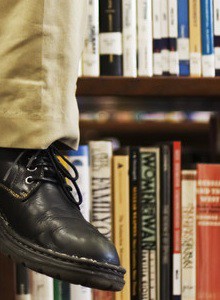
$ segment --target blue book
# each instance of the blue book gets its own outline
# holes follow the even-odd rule
[[[214,77],[215,75],[215,69],[214,48],[214,30],[213,9],[213,1],[211,0],[201,0],[201,17],[202,39],[202,75],[206,77]]]
[[[179,72],[180,76],[189,76],[190,74],[190,70],[189,49],[189,0],[179,0],[178,3],[178,44],[179,64]]]

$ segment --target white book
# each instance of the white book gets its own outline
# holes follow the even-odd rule
[[[136,16],[136,0],[123,0],[122,2],[123,8],[122,13],[123,11],[123,75],[129,77],[137,77],[137,45]]]
[[[70,299],[73,300],[92,300],[92,290],[89,288],[78,285],[71,285],[70,288],[70,296],[71,294]]]
[[[85,45],[82,58],[82,68],[83,76],[99,76],[100,74],[99,52],[99,0],[90,0],[89,2],[88,0],[87,22],[86,34],[85,41]]]
[[[146,76],[150,77],[153,76],[153,46],[152,23],[152,4],[151,0],[137,0],[138,8],[137,16],[138,18],[137,22],[138,26],[138,75],[141,76]]]
[[[161,40],[162,36],[161,35],[161,1],[164,1],[162,0],[154,0],[152,6],[153,4],[153,41],[155,49],[153,55],[153,71],[154,75],[162,75],[163,71],[162,66],[162,60],[161,45],[162,47]]]
[[[196,300],[196,195],[196,187],[197,183],[196,176],[197,172],[193,170],[183,170],[182,173],[182,300]]]
[[[168,0],[168,14],[169,34],[169,73],[172,75],[179,75],[179,62],[177,45],[178,35],[178,11],[177,0]]]
[[[78,73],[78,77],[82,77],[82,56],[79,62]]]
[[[161,3],[161,27],[162,45],[162,49],[161,53],[162,57],[162,64],[163,74],[169,74],[170,67],[169,62],[169,43],[168,41],[169,37],[168,10],[168,0],[162,0]]]
[[[54,298],[54,291],[53,278],[47,276],[33,271],[30,272],[31,276],[31,299],[34,300],[45,300],[45,299],[49,300],[53,300]]]
[[[220,0],[214,0],[214,31],[215,41],[214,45],[215,49],[215,67],[216,75],[219,76],[220,74]]]

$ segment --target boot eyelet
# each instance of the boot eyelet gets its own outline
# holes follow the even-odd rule
[[[31,184],[35,181],[31,180],[33,177],[31,176],[30,176],[26,178],[25,181],[26,184]]]
[[[36,167],[32,169],[31,168],[27,168],[27,171],[31,172],[35,172],[37,169],[37,167]]]

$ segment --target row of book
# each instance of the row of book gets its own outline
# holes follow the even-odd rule
[[[207,77],[220,76],[220,0],[116,0],[106,1],[90,0],[88,10],[88,22],[86,32],[85,46],[82,58],[82,62],[79,75],[84,76],[127,76],[131,77],[144,76],[176,75],[198,77],[202,76]]]
[[[84,201],[81,208],[83,215],[97,227],[99,231],[114,242],[118,251],[122,265],[126,268],[126,283],[123,291],[118,293],[85,289],[75,286],[71,287],[71,299],[84,300],[148,300],[152,299],[159,300],[181,299],[186,300],[208,300],[220,299],[219,273],[220,267],[219,249],[220,233],[220,164],[198,164],[196,170],[182,170],[181,142],[171,142],[149,147],[129,147],[114,149],[111,141],[91,141],[88,146],[80,146],[78,151],[68,151],[66,154],[69,160],[77,167],[80,177],[79,186],[83,194]],[[66,291],[65,283],[60,283],[62,291]],[[58,300],[70,300],[62,297]],[[53,298],[41,298],[51,300]]]

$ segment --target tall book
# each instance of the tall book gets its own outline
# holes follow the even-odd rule
[[[99,18],[100,24],[99,29],[100,27],[100,75],[105,75],[106,76],[110,75],[115,76],[123,76],[123,65],[122,34],[122,0],[109,0],[105,1],[99,0],[100,12]]]
[[[138,35],[138,76],[147,76],[149,77],[153,76],[153,47],[152,24],[152,1],[150,0],[137,0],[137,5],[138,9],[137,14],[138,21],[137,19]]]
[[[90,221],[91,202],[90,191],[90,179],[89,156],[89,149],[88,145],[80,145],[77,151],[71,151],[73,150],[68,151],[68,158],[71,163],[76,167],[79,174],[79,178],[77,182],[83,197],[83,201],[80,208],[83,216],[88,221]],[[77,285],[71,285],[70,289],[71,299],[84,300],[92,300],[92,289],[88,288]],[[77,197],[77,194],[75,190],[73,190],[74,197]],[[73,171],[69,169],[70,173]]]
[[[113,177],[114,195],[113,199],[114,215],[114,241],[116,248],[118,252],[121,263],[126,270],[125,280],[126,284],[124,288],[121,292],[115,294],[115,300],[126,300],[131,298],[130,279],[130,216],[129,211],[130,207],[129,198],[129,155],[127,151],[123,152],[116,152],[113,158]]]
[[[197,172],[193,170],[183,170],[181,175],[182,185],[182,300],[196,300],[196,199],[197,177]]]
[[[123,16],[123,70],[123,76],[130,77],[137,77],[137,37],[136,24],[137,22],[136,17],[137,11],[136,13],[137,8],[136,4],[136,0],[122,0],[123,10],[122,8]]]
[[[152,4],[153,14],[153,61],[153,75],[157,76],[162,75],[163,71],[162,64],[162,52],[161,54],[162,48],[162,44],[161,25],[161,4],[162,0],[154,0]]]
[[[213,1],[211,0],[201,0],[201,9],[202,41],[202,75],[205,77],[214,77],[215,75],[215,66],[214,45],[214,30],[213,9]]]
[[[109,239],[112,240],[113,236],[113,226],[112,203],[112,143],[109,141],[89,141],[90,162],[91,202],[92,218],[92,222],[95,227],[104,235]],[[109,292],[94,290],[93,297],[94,295],[94,300],[104,300],[102,299],[113,300],[113,293]]]
[[[29,270],[25,267],[23,265],[17,264],[16,267],[16,300],[31,300],[30,287],[29,274]]]
[[[161,298],[160,300],[168,300],[172,299],[172,225],[171,221],[172,217],[172,148],[170,144],[165,144],[160,147],[161,149],[161,227],[160,232],[161,248],[161,252],[160,256],[161,264],[160,275],[161,273],[160,282],[160,286],[161,290],[160,294]]]
[[[53,278],[47,276],[33,271],[30,272],[31,292],[31,299],[34,300],[45,299],[50,300],[54,300],[54,293]]]
[[[87,24],[85,40],[85,44],[83,52],[82,61],[82,70],[83,76],[99,76],[100,74],[99,57],[99,0],[90,0],[89,2],[88,0],[87,17]]]
[[[188,76],[190,75],[189,54],[189,6],[189,0],[181,0],[179,1],[178,2],[178,45],[179,65],[179,72],[180,76]]]
[[[141,232],[142,236],[141,243],[142,279],[142,295],[141,299],[153,299],[160,300],[160,151],[158,147],[154,148],[140,148],[140,164],[139,187],[141,206]]]
[[[175,141],[173,144],[173,173],[173,300],[181,300],[181,142]]]
[[[201,77],[202,71],[201,58],[202,54],[201,41],[201,9],[200,0],[192,0],[190,1],[189,2],[189,20],[190,28],[189,26],[190,32],[190,76],[193,77]]]
[[[178,35],[178,7],[177,0],[168,0],[168,14],[169,34],[169,71],[170,75],[175,75],[175,76],[179,75],[179,62],[177,45]]]
[[[168,0],[164,0],[162,1],[161,2],[161,31],[162,41],[161,39],[162,45],[162,52],[161,50],[162,58],[162,63],[163,75],[169,75],[170,68],[169,57],[169,32],[168,13]]]
[[[198,178],[197,187],[197,243],[196,252],[197,286],[196,293],[199,300],[208,300],[220,299],[220,286],[219,281],[220,259],[219,251],[220,241],[220,205],[219,207],[220,199],[220,164],[198,164],[197,169],[197,180]]]
[[[56,279],[54,279],[54,300],[70,300],[70,284],[66,282],[61,281]]]
[[[215,58],[215,74],[216,76],[220,76],[220,1],[218,0],[214,0],[214,40]]]

